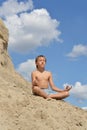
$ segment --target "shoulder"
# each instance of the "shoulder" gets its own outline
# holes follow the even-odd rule
[[[36,71],[38,70],[35,70],[31,72],[32,75],[38,72]]]
[[[53,74],[49,71],[45,71],[48,75],[52,75]]]

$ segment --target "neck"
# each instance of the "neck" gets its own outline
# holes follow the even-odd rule
[[[43,72],[45,69],[46,68],[37,68],[38,71]]]

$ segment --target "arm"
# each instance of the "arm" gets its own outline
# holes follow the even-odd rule
[[[38,81],[37,80],[34,72],[31,73],[32,86],[32,87],[37,86],[38,86]]]
[[[49,78],[49,83],[52,89],[53,90],[58,92],[62,92],[67,90],[65,90],[60,89],[54,85],[53,80],[51,72]]]

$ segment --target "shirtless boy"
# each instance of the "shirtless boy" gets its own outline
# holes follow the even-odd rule
[[[41,55],[40,55],[36,57],[35,62],[36,66],[36,70],[32,72],[31,76],[32,80],[32,90],[33,94],[40,96],[44,98],[49,98],[58,99],[60,100],[65,98],[69,96],[69,91],[71,88],[70,86],[66,86],[66,88],[62,90],[62,89],[59,88],[54,85],[51,72],[45,70],[46,59],[45,56]],[[49,84],[51,88],[54,92],[55,90],[55,93],[51,93],[53,94],[47,92],[49,86]]]

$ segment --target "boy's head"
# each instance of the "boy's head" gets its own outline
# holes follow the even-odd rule
[[[40,59],[43,58],[46,64],[46,57],[44,55],[40,55],[38,56],[37,56],[35,60],[36,66],[36,68],[38,68],[38,64],[37,64]]]

